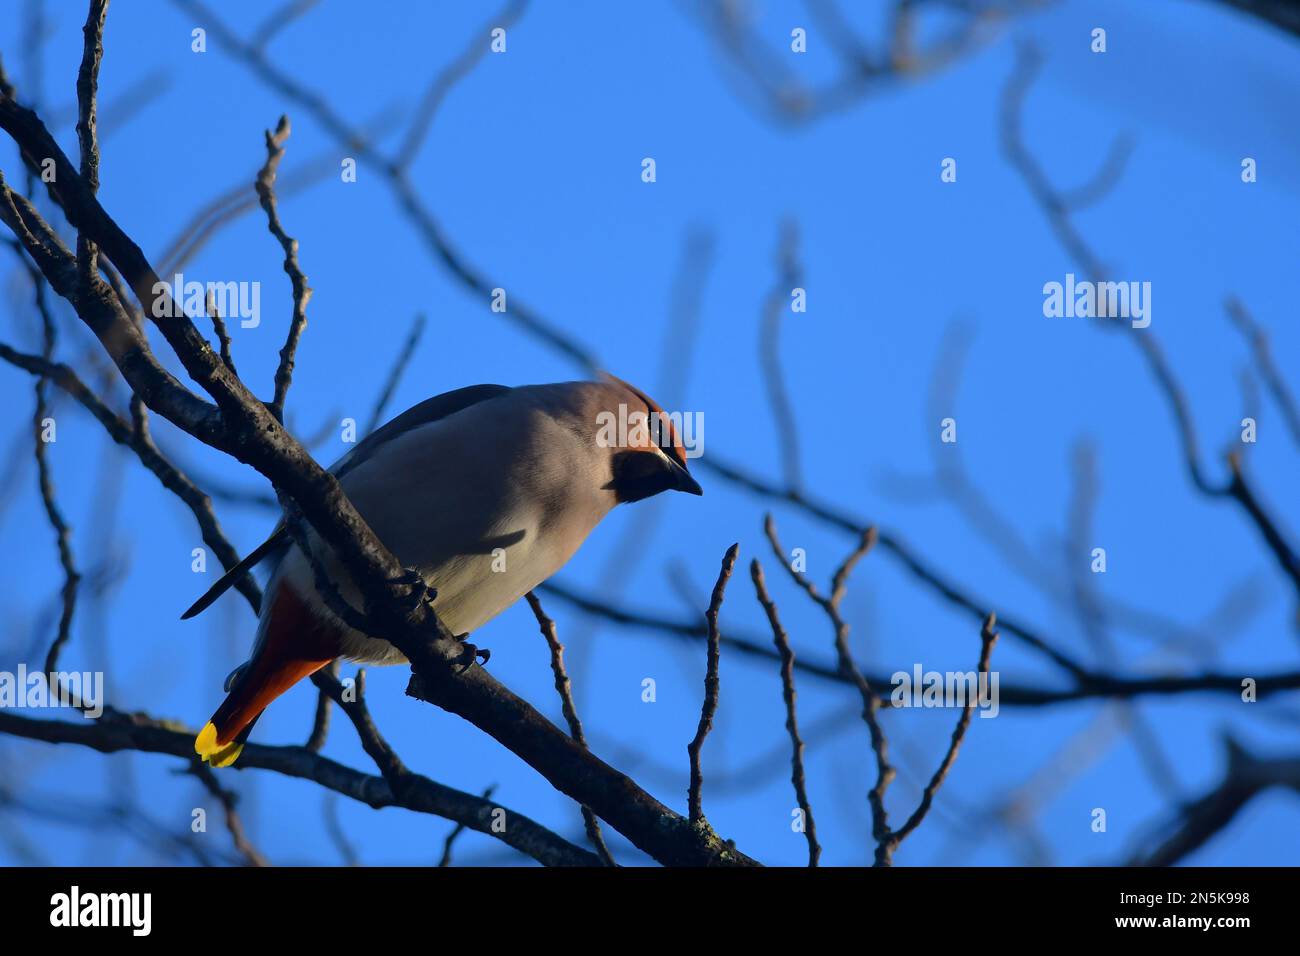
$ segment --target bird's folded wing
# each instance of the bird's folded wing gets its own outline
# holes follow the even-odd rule
[[[383,444],[410,430],[450,416],[468,407],[496,397],[512,390],[506,386],[483,384],[449,391],[419,403],[372,432],[329,469],[339,479],[368,459]],[[282,521],[268,539],[222,576],[182,616],[181,620],[189,620],[206,609],[256,565],[275,551],[287,547],[289,535]]]
[[[372,456],[376,450],[387,442],[417,428],[446,418],[469,407],[496,397],[512,390],[506,386],[483,384],[453,390],[430,398],[406,410],[368,435],[344,456],[334,463],[329,470],[340,479]]]

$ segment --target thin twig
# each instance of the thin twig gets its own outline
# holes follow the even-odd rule
[[[764,530],[778,561],[786,568],[795,582],[827,613],[833,627],[835,648],[841,674],[849,678],[858,691],[862,706],[861,715],[869,731],[876,767],[876,780],[868,795],[873,824],[873,835],[879,846],[889,833],[884,797],[897,772],[889,761],[887,739],[880,724],[878,714],[882,703],[881,698],[853,660],[848,642],[848,627],[838,608],[846,591],[848,578],[855,566],[875,544],[877,534],[873,526],[863,532],[856,547],[844,560],[833,575],[830,596],[825,598],[803,572],[795,570],[779,540],[772,515],[768,514],[765,519]]]
[[[997,21],[1040,0],[1008,0],[1000,4],[952,4],[963,9],[955,26],[918,50],[913,41],[915,0],[896,0],[890,7],[889,42],[876,52],[852,34],[839,11],[827,0],[807,5],[821,29],[808,37],[809,48],[820,42],[833,49],[840,60],[830,81],[812,86],[787,67],[781,49],[764,42],[760,33],[749,24],[745,5],[726,0],[688,4],[712,33],[731,70],[728,75],[747,106],[757,106],[766,118],[789,125],[801,125],[855,106],[866,97],[941,69],[984,43]]]
[[[99,185],[99,151],[97,137],[97,97],[99,72],[104,52],[102,39],[109,0],[91,0],[83,30],[83,56],[77,79],[78,111],[77,131],[80,154],[80,171],[91,193],[97,192]],[[87,287],[98,278],[97,247],[79,232],[77,243],[77,254],[80,282]]]
[[[298,260],[298,243],[286,233],[280,220],[274,186],[279,164],[284,154],[284,144],[291,132],[288,116],[281,116],[275,132],[265,131],[267,158],[255,181],[255,188],[268,220],[268,229],[278,240],[284,252],[284,270],[292,282],[293,312],[275,376],[275,388],[273,400],[268,407],[278,420],[283,421],[283,412],[288,390],[291,384],[297,347],[306,323],[306,309],[312,294]]]
[[[318,693],[317,705],[314,716],[312,730],[308,739],[304,746],[309,750],[319,753],[323,748],[328,736],[333,702],[327,690],[321,689]],[[337,659],[326,666],[325,673],[337,680],[339,672],[339,663]]]
[[[1074,477],[1064,543],[1064,554],[1073,606],[1083,633],[1096,652],[1099,663],[1108,670],[1113,669],[1119,661],[1110,633],[1108,618],[1095,591],[1093,576],[1082,559],[1088,552],[1092,538],[1092,521],[1098,498],[1095,453],[1090,444],[1080,441],[1074,451],[1071,473]],[[1128,726],[1135,746],[1152,781],[1168,800],[1177,802],[1182,794],[1177,775],[1162,750],[1157,735],[1148,724],[1137,707],[1130,702],[1118,702]]]
[[[1267,334],[1251,315],[1239,298],[1231,296],[1226,300],[1225,307],[1231,320],[1251,346],[1257,367],[1285,420],[1296,444],[1300,447],[1300,407],[1272,357]]]
[[[209,288],[206,298],[206,311],[219,341],[219,353],[223,361],[233,374],[238,374],[234,364],[229,331],[217,305],[214,292]]]
[[[47,518],[55,534],[56,546],[64,577],[61,595],[62,607],[57,634],[46,655],[45,670],[48,680],[54,681],[60,652],[70,638],[80,576],[71,550],[71,533],[56,499],[45,437],[49,407],[47,397],[48,375],[40,374],[35,384],[34,451],[38,474],[38,486]],[[108,0],[91,0],[84,29],[84,51],[77,82],[79,108],[78,133],[82,175],[92,193],[97,190],[99,157],[96,136],[96,97],[99,67],[103,56],[102,36]],[[43,360],[52,363],[56,345],[56,325],[46,297],[46,283],[41,275],[33,275],[35,302],[43,327]],[[79,282],[84,290],[89,288],[97,275],[97,256],[95,244],[78,233],[77,262]],[[34,181],[29,171],[29,183]]]
[[[900,843],[921,824],[931,807],[934,797],[954,763],[970,723],[972,714],[978,700],[968,695],[963,709],[952,734],[949,746],[942,761],[924,790],[919,804],[904,825],[891,833],[885,863]],[[997,632],[993,630],[996,622],[995,615],[990,612],[981,630],[981,651],[978,667],[977,680],[987,683],[991,653],[998,637]],[[876,860],[880,861],[879,850]],[[979,697],[978,689],[974,696]]]
[[[197,777],[212,796],[216,798],[223,809],[226,825],[236,849],[251,867],[265,867],[269,865],[265,857],[249,839],[237,810],[238,796],[232,791],[222,786],[218,780],[214,771],[206,764],[195,760],[189,766],[189,771]]]
[[[817,840],[814,818],[807,794],[803,757],[805,747],[798,725],[793,667],[795,657],[786,632],[780,621],[777,608],[767,591],[761,564],[756,557],[751,563],[751,576],[758,600],[766,614],[773,633],[773,639],[781,657],[781,676],[786,716],[786,726],[792,746],[791,779],[803,820],[804,833],[808,844],[809,867],[817,867],[822,849]]]
[[[464,77],[468,75],[489,50],[488,35],[491,28],[509,29],[522,15],[527,7],[527,0],[508,0],[504,8],[494,18],[483,25],[478,33],[455,60],[435,77],[426,90],[404,137],[391,162],[393,170],[406,170],[415,158],[436,113],[447,93]]]
[[[782,370],[780,356],[780,332],[783,319],[790,315],[792,291],[803,284],[802,269],[798,254],[798,226],[792,219],[782,224],[777,255],[779,277],[764,302],[759,341],[759,349],[765,384],[772,409],[776,432],[782,437],[779,444],[784,482],[787,488],[801,492],[803,485],[798,423],[792,407]]]
[[[323,668],[311,676],[316,686],[326,692],[351,720],[365,750],[390,786],[399,797],[406,792],[407,785],[412,775],[404,763],[379,731],[365,701],[365,668],[356,671],[351,695],[341,681]]]
[[[269,14],[259,28],[251,42],[258,49],[265,48],[278,33],[307,13],[321,1],[319,0],[290,0]]]
[[[360,857],[343,828],[338,813],[338,804],[337,795],[332,792],[327,792],[322,803],[322,815],[326,833],[338,851],[345,865],[352,867],[361,865]],[[325,691],[320,691],[323,696]]]
[[[455,842],[467,828],[463,822],[458,822],[448,834],[445,839],[442,853],[437,866],[443,868],[451,866],[452,852]],[[487,786],[482,794],[482,798],[486,800],[490,799],[496,788],[496,784]]]
[[[426,323],[425,316],[421,314],[416,316],[407,338],[397,356],[374,407],[363,435],[369,435],[381,424],[384,415],[394,393],[423,335]]]
[[[71,545],[71,532],[57,500],[45,435],[48,421],[50,427],[57,427],[53,419],[49,417],[48,386],[51,377],[43,370],[35,382],[35,407],[33,415],[33,447],[38,477],[38,487],[47,519],[54,532],[59,563],[65,580],[61,590],[61,611],[56,635],[46,655],[44,669],[47,679],[54,680],[60,653],[70,639],[81,577],[77,568]],[[43,335],[43,369],[49,367],[56,346],[57,328],[46,295],[45,279],[38,275],[33,277],[35,304],[42,321]]]
[[[718,703],[720,689],[719,670],[720,648],[720,635],[718,620],[727,584],[738,556],[739,544],[735,542],[724,555],[708,608],[705,614],[708,630],[708,645],[706,675],[704,683],[705,693],[696,735],[687,747],[690,763],[690,777],[688,793],[689,821],[697,826],[705,823],[702,805],[702,774],[700,762],[700,753],[706,737],[711,730]]]
[[[588,746],[580,719],[574,704],[571,682],[566,671],[563,658],[564,648],[558,638],[555,623],[545,612],[539,600],[533,592],[529,591],[524,595],[536,618],[541,632],[548,644],[555,687],[561,699],[562,711],[570,730],[571,737],[584,747]],[[587,834],[597,853],[608,867],[617,865],[605,842],[597,817],[586,805],[580,807]]]

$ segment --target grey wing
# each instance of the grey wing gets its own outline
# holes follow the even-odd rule
[[[480,384],[447,392],[423,401],[402,413],[374,431],[330,467],[330,471],[340,478],[374,454],[377,448],[401,434],[421,426],[447,417],[466,408],[497,397],[512,390],[504,385]]]
[[[502,385],[482,384],[453,390],[428,399],[407,410],[374,431],[330,467],[330,471],[339,479],[373,455],[381,445],[410,430],[450,416],[468,407],[497,397],[512,390]],[[281,522],[266,540],[220,578],[182,616],[182,620],[193,618],[211,605],[243,576],[264,559],[274,556],[277,563],[289,547],[289,532]]]

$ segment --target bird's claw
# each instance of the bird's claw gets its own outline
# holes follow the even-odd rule
[[[413,567],[404,567],[404,572],[398,583],[407,584],[411,589],[411,609],[415,611],[423,602],[431,605],[437,596],[437,590],[429,585],[421,573]]]
[[[480,648],[473,644],[468,642],[468,633],[458,635],[454,638],[461,643],[461,651],[457,661],[461,668],[460,673],[464,673],[481,658],[482,664],[486,665],[491,655],[490,649]]]

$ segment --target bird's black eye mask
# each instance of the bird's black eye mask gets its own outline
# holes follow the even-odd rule
[[[658,451],[652,450],[625,450],[614,454],[612,462],[612,480],[603,487],[613,490],[619,503],[639,501],[665,491],[676,490],[698,495],[703,493],[698,484],[686,469]]]
[[[673,477],[667,464],[660,455],[651,451],[625,450],[615,453],[612,459],[612,480],[604,487],[613,490],[619,503],[638,501],[671,489],[673,482]]]

